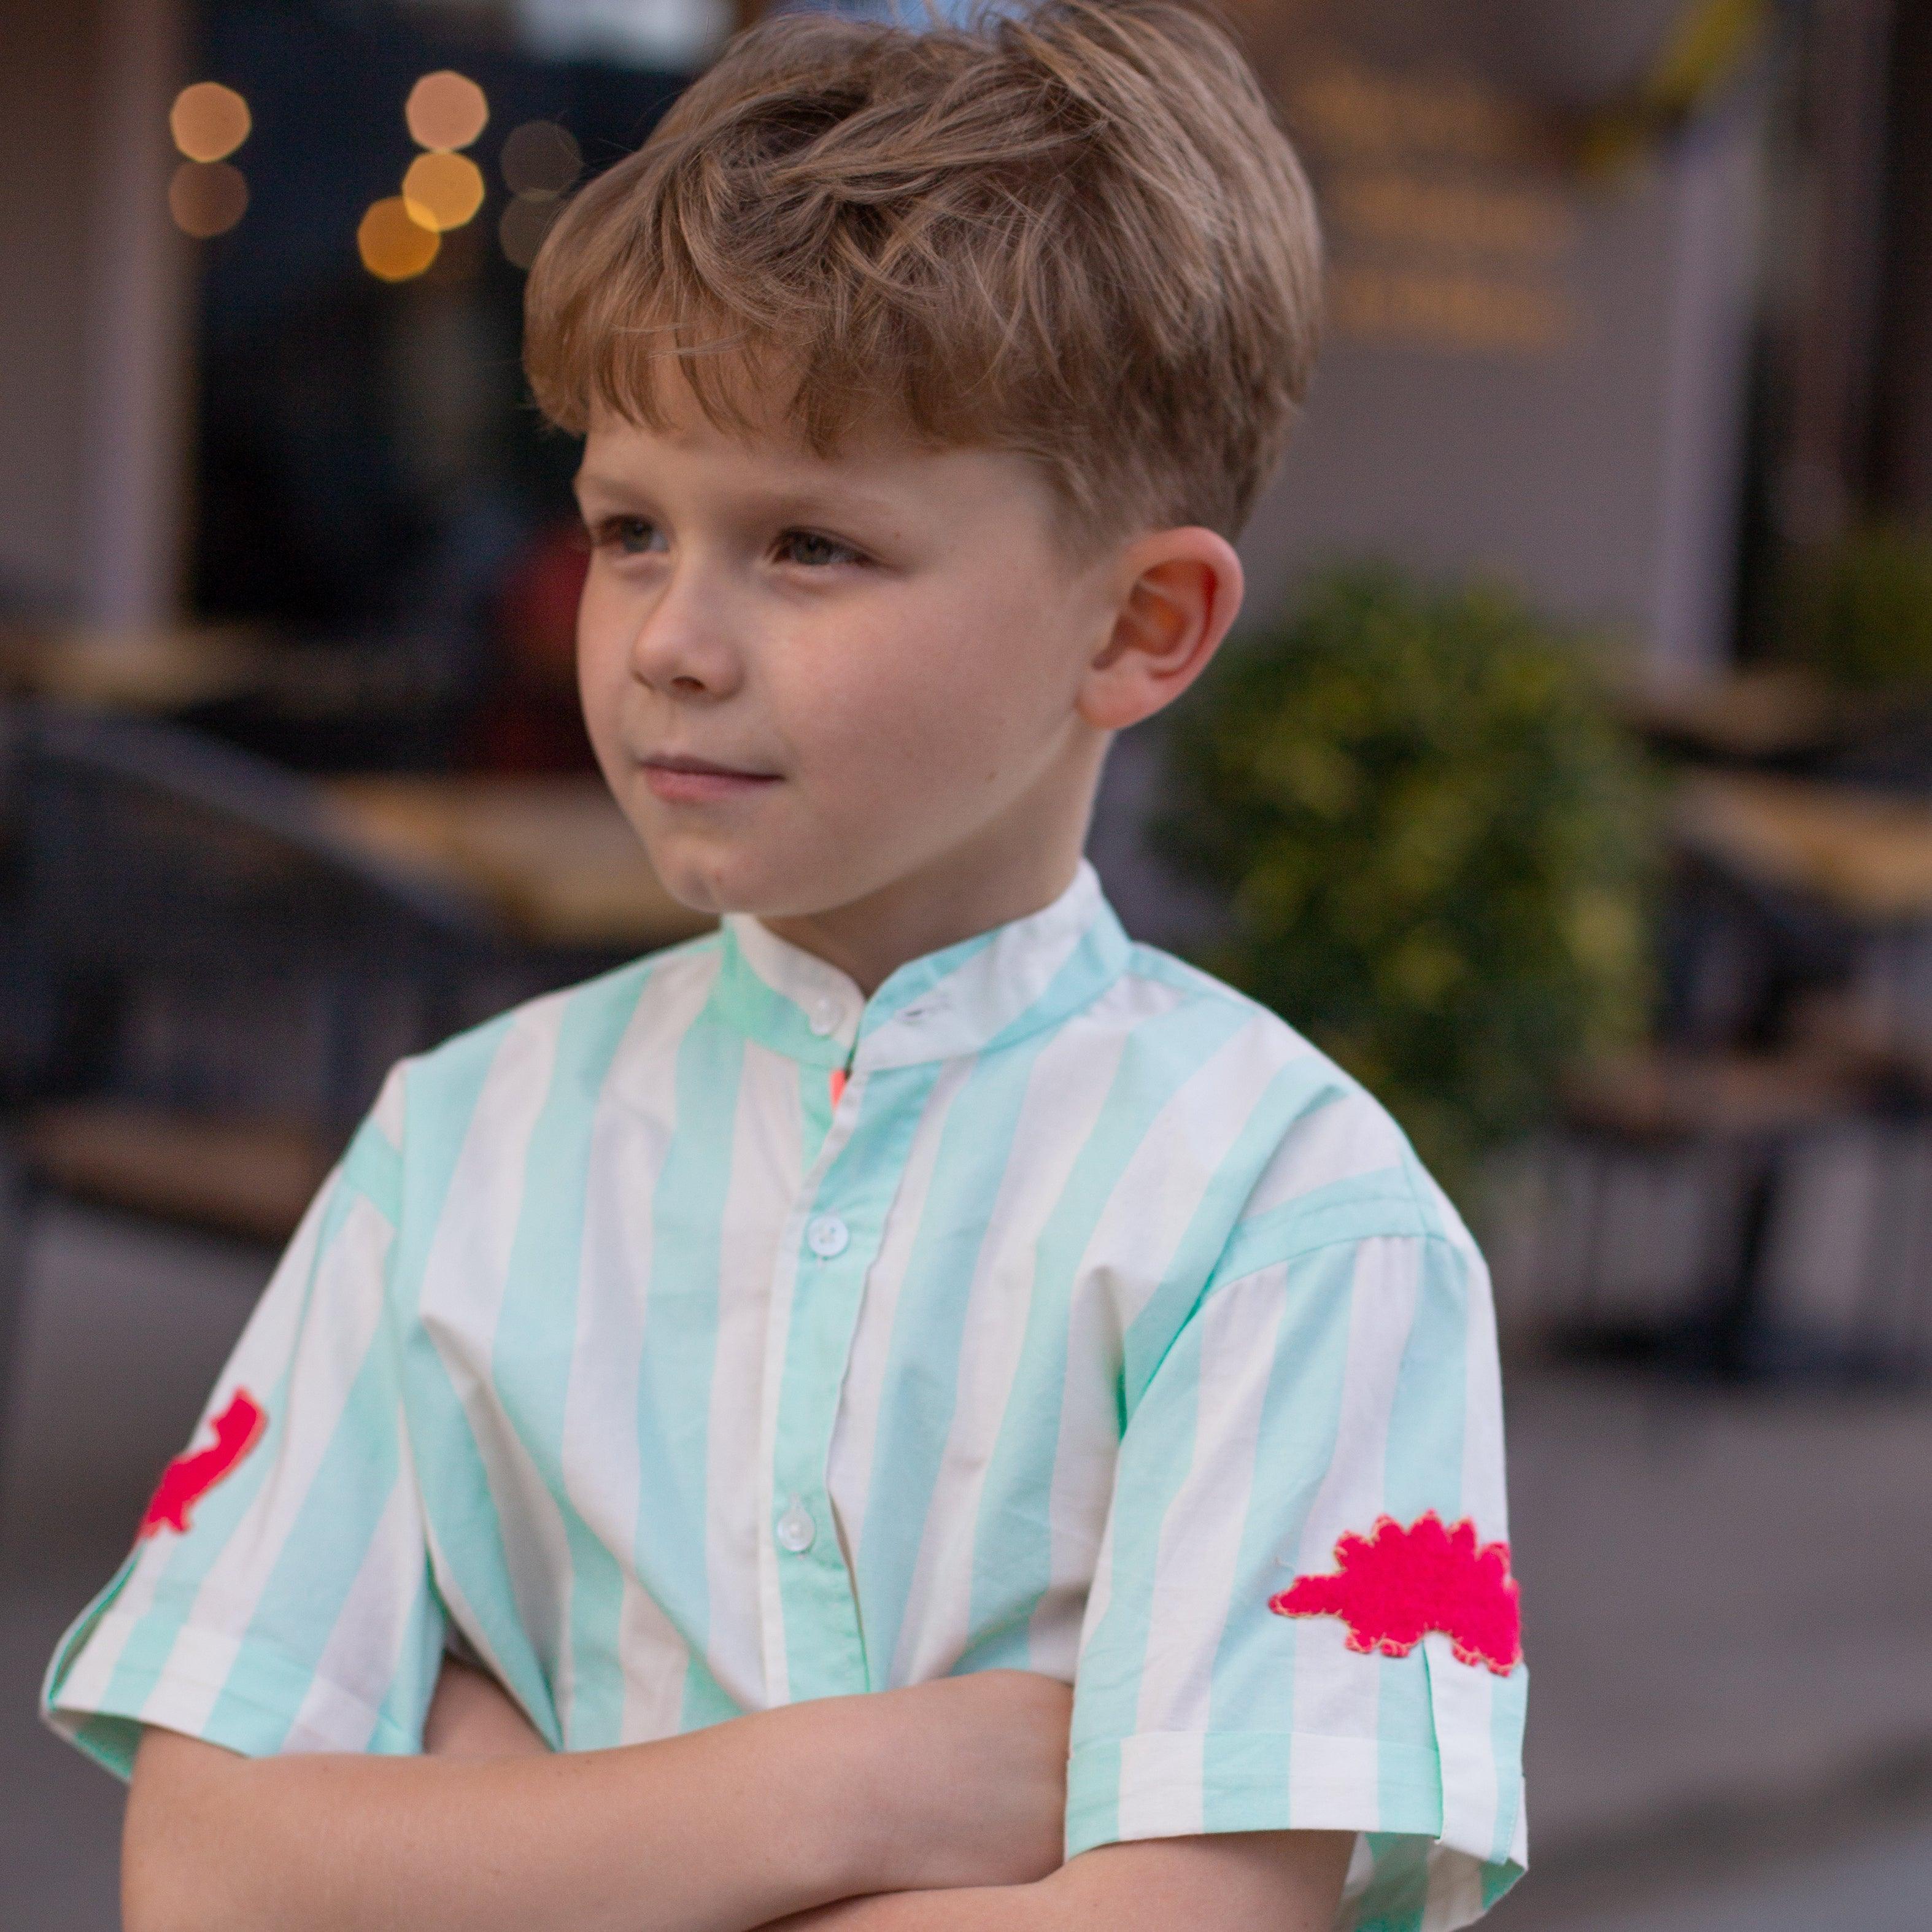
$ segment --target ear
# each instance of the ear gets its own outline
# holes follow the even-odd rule
[[[1077,712],[1089,724],[1102,730],[1120,730],[1156,712],[1179,696],[1208,666],[1240,608],[1244,583],[1242,566],[1232,544],[1204,526],[1183,526],[1148,533],[1130,543],[1120,554],[1114,620],[1104,644],[1086,667],[1076,704]]]

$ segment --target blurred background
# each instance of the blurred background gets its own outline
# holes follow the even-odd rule
[[[1932,1927],[1932,10],[1886,0],[1228,0],[1318,184],[1330,242],[1328,347],[1294,447],[1244,541],[1251,599],[1221,665],[1177,711],[1119,741],[1091,849],[1130,929],[1195,957],[1277,1006],[1390,1101],[1491,1252],[1509,1376],[1514,1532],[1535,1678],[1528,1746],[1534,1874],[1495,1914],[1503,1932]],[[522,277],[561,196],[634,146],[754,6],[688,0],[0,0],[0,1918],[84,1932],[115,1926],[120,1787],[38,1726],[34,1696],[56,1635],[112,1570],[295,1220],[392,1061],[508,1004],[690,933],[600,785],[575,707],[572,442],[540,425],[517,367]]]

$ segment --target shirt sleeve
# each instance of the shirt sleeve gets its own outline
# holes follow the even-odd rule
[[[425,1534],[403,1418],[397,1340],[389,1314],[388,1279],[400,1214],[403,1062],[310,1203],[218,1380],[188,1446],[164,1470],[120,1570],[63,1636],[46,1673],[41,1714],[53,1729],[125,1779],[144,1724],[179,1730],[252,1756],[302,1750],[418,1752],[447,1625],[430,1576]]]
[[[1528,1673],[1518,1652],[1516,1586],[1508,1575],[1499,1384],[1490,1293],[1480,1255],[1424,1176],[1402,1202],[1364,1198],[1274,1215],[1238,1238],[1127,1412],[1108,1524],[1076,1666],[1066,1852],[1116,1840],[1224,1831],[1336,1828],[1360,1833],[1340,1924],[1379,1928],[1459,1927],[1479,1916],[1524,1869],[1520,1747]]]

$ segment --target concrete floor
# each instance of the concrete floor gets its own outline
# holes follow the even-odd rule
[[[1632,1878],[1623,1887],[1625,1895],[1556,1910],[1536,1900],[1526,1880],[1521,1916],[1507,1900],[1489,1922],[1496,1932],[1519,1932],[1533,1925],[1538,1932],[1924,1932],[1932,1924],[1932,1820],[1856,1834],[1840,1845],[1797,1856],[1766,1850],[1742,1867],[1735,1864],[1691,1875]]]
[[[1534,1678],[1529,1758],[1533,1876],[1494,1915],[1500,1932],[1817,1932],[1853,1924],[1870,1932],[1932,1928],[1932,1404],[1922,1399],[1725,1395],[1543,1372],[1516,1375],[1509,1392],[1515,1542]],[[0,1923],[10,1932],[108,1932],[115,1925],[120,1786],[40,1726],[34,1708],[40,1674],[59,1630],[118,1563],[159,1467],[180,1448],[272,1258],[68,1210],[41,1220],[30,1258],[31,1294],[0,1466]]]

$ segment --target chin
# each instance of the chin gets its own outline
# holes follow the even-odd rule
[[[646,851],[661,884],[673,898],[693,911],[719,917],[733,913],[780,916],[820,909],[815,904],[802,904],[783,886],[788,869],[769,861],[745,862],[734,856],[652,851],[647,844]]]

